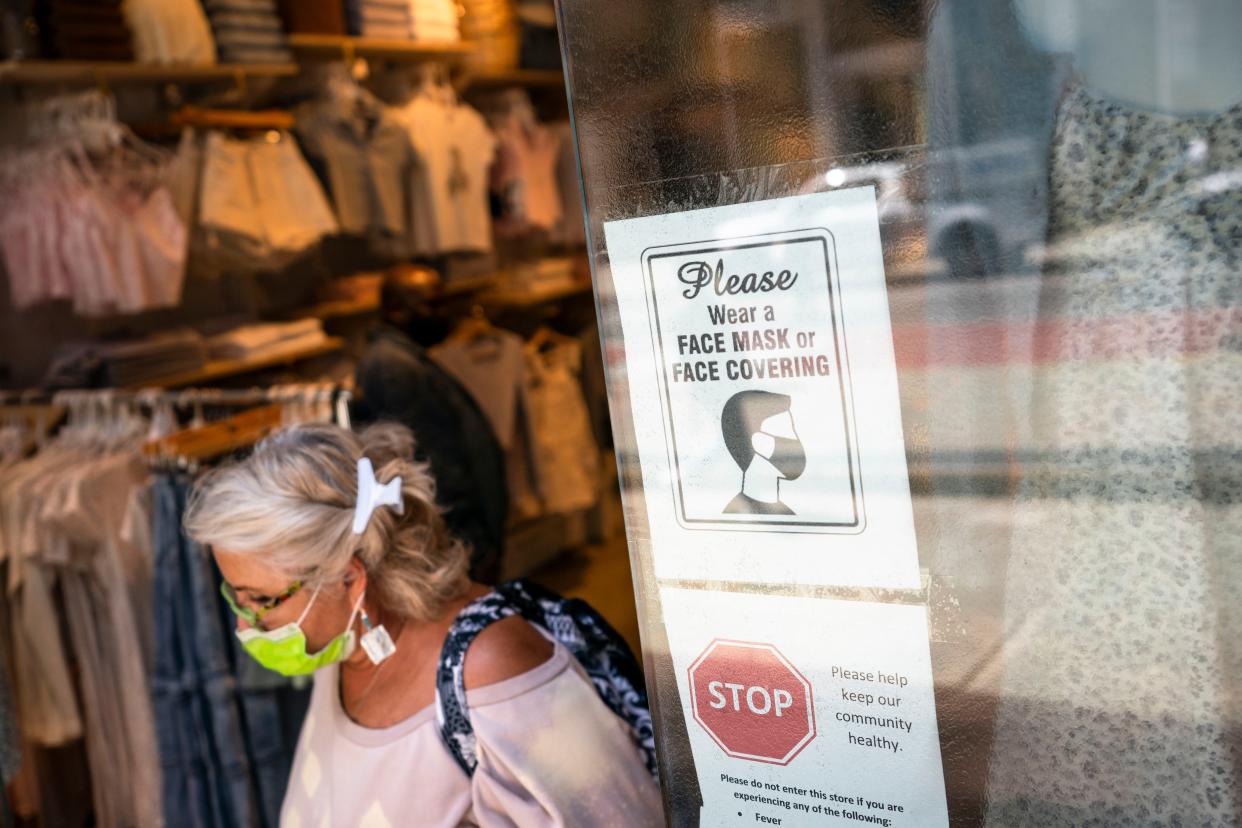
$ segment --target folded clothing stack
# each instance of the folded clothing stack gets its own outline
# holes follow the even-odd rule
[[[517,7],[517,16],[521,30],[520,64],[522,68],[549,70],[561,70],[561,61],[554,6],[553,0],[519,0]]]
[[[344,0],[343,10],[345,30],[347,34],[354,36],[361,36],[363,33],[363,9],[364,0]]]
[[[538,293],[563,289],[575,284],[574,259],[567,257],[547,257],[531,262],[518,264],[511,270],[511,289],[520,292]]]
[[[322,344],[327,339],[319,319],[303,319],[288,323],[270,323],[247,325],[210,338],[206,344],[212,359],[257,359],[269,356],[300,351]]]
[[[144,339],[113,343],[101,342],[76,343],[59,349],[47,373],[45,385],[51,388],[131,387],[154,384],[174,375],[203,368],[207,360],[206,345],[201,335],[191,329],[180,329],[150,336]]]
[[[451,0],[411,0],[411,36],[415,41],[432,42],[457,42],[461,40],[457,4]]]
[[[134,57],[132,34],[122,9],[121,0],[52,0],[48,8],[47,26],[51,48],[54,54],[66,59],[90,61],[101,60],[132,61]]]
[[[216,48],[209,23],[199,0],[123,0],[120,5],[133,35],[135,60],[145,63],[212,65],[216,63]]]
[[[196,331],[184,329],[155,335],[142,340],[104,346],[101,350],[112,384],[119,386],[136,386],[180,373],[200,369],[206,364],[206,350],[204,340]]]
[[[519,31],[514,5],[506,0],[460,0],[463,12],[460,22],[461,37],[470,41],[473,47],[465,59],[470,68],[477,71],[502,71],[518,67],[520,50]]]
[[[286,43],[281,20],[274,0],[203,0],[217,45],[220,61],[224,63],[290,63],[294,58]]]
[[[294,33],[342,35],[347,33],[344,10],[350,5],[350,0],[346,0],[344,9],[341,0],[278,0],[280,14],[284,22],[286,31]],[[361,34],[360,30],[349,29],[348,34]]]
[[[406,40],[410,38],[410,0],[361,0],[361,35],[374,38]]]
[[[319,292],[319,300],[326,303],[337,302],[380,307],[382,287],[385,277],[383,273],[358,273],[349,276],[339,277],[327,282]],[[407,278],[420,279],[432,289],[439,283],[438,274],[430,268],[408,265],[398,265],[402,273],[417,274]]]
[[[359,28],[361,34],[368,37],[386,39],[413,40],[425,42],[456,42],[461,39],[456,6],[453,0],[359,0],[346,8],[346,17]]]

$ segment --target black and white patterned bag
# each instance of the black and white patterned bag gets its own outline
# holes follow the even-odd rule
[[[652,720],[639,664],[626,642],[593,608],[579,599],[566,599],[523,579],[499,585],[491,592],[468,604],[457,616],[445,640],[437,670],[437,721],[446,747],[467,776],[472,776],[477,764],[476,742],[467,707],[463,673],[466,650],[478,634],[492,623],[516,614],[551,635],[574,656],[587,674],[604,704],[626,724],[652,776],[658,778]]]

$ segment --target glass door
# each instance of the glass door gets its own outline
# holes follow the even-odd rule
[[[672,825],[1225,825],[1242,823],[1242,309],[1242,51],[1242,6],[1225,0],[915,0],[628,2],[561,0],[559,12],[632,562],[668,817]]]

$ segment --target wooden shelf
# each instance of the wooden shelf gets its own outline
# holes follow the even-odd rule
[[[357,57],[417,62],[422,61],[454,61],[471,52],[474,46],[466,41],[458,42],[428,43],[410,40],[396,40],[317,34],[291,34],[286,42],[300,57],[326,59],[349,59]]]
[[[565,79],[562,71],[552,70],[540,70],[518,69],[499,72],[466,73],[459,86],[463,91],[486,91],[514,87],[521,87],[531,89],[564,89]]]
[[[433,300],[445,300],[470,294],[475,294],[495,287],[498,281],[498,276],[494,272],[482,275],[450,281],[443,286]]]
[[[587,281],[561,285],[550,289],[532,290],[523,290],[505,289],[492,291],[480,297],[480,303],[490,308],[505,309],[524,309],[589,294],[592,288],[591,282]]]
[[[283,351],[276,351],[259,358],[210,361],[200,369],[180,373],[133,386],[128,390],[139,390],[143,388],[174,388],[206,384],[221,379],[297,362],[338,352],[344,348],[344,341],[336,337],[328,337],[322,343],[309,347],[301,347]]]
[[[380,302],[377,298],[363,301],[347,300],[325,301],[312,306],[299,308],[289,312],[280,314],[281,318],[293,320],[308,318],[316,318],[322,320],[337,319],[364,315],[378,312],[380,308]]]
[[[37,60],[0,62],[0,84],[64,84],[81,85],[104,84],[215,82],[257,77],[286,77],[296,75],[300,68],[295,64],[227,64],[205,65],[183,64],[150,64],[115,61],[86,62],[82,61]]]

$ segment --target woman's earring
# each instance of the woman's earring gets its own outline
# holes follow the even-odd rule
[[[373,626],[367,612],[362,608],[361,619],[366,631],[361,637],[361,644],[366,654],[373,664],[379,664],[394,654],[395,646],[390,636],[383,625]]]

